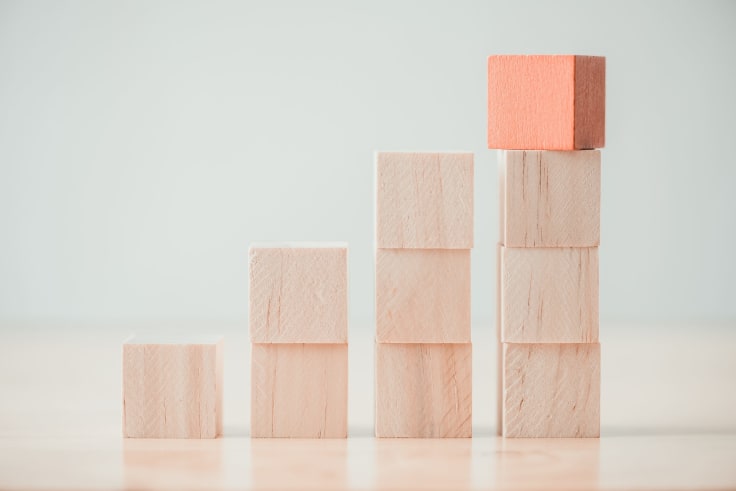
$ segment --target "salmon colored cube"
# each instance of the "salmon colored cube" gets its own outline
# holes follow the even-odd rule
[[[605,57],[566,55],[505,56],[490,56],[488,60],[488,148],[504,149],[559,150],[592,149],[605,147]]]

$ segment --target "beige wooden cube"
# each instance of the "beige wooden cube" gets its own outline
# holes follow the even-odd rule
[[[473,153],[421,153],[379,152],[376,156],[376,247],[384,248],[468,249],[473,247]]]
[[[415,249],[377,249],[375,281],[376,289],[376,341],[383,343],[458,343],[471,342],[470,250],[449,249],[437,250]]]
[[[376,437],[441,438],[463,438],[472,436],[472,347],[470,343],[458,344],[388,344],[376,343]]]
[[[123,343],[123,436],[134,438],[214,438],[222,434],[223,356],[223,338],[157,339],[142,337],[134,337]]]
[[[348,362],[348,344],[253,344],[251,366],[251,437],[321,438],[347,438]]]
[[[290,244],[255,244],[250,247],[249,309],[250,338],[253,343],[346,343],[348,336],[348,286],[347,245],[343,243],[294,243]]]
[[[599,319],[598,248],[513,248],[503,247],[502,252],[501,293],[502,341],[517,343],[585,343],[598,341]]]
[[[600,433],[600,345],[596,343],[583,344],[503,344],[503,435],[507,437],[598,437]]]
[[[500,152],[501,180],[501,242],[507,247],[590,247],[600,245],[600,193],[601,169],[600,150],[563,151],[509,150]]]

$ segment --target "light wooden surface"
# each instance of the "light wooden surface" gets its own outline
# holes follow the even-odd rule
[[[276,244],[254,244],[249,249],[249,320],[251,341],[255,343],[346,343],[348,332],[348,251],[347,244],[319,243],[296,243],[287,246]]]
[[[377,249],[375,264],[376,340],[380,342],[401,343],[464,343],[471,341],[471,251],[459,249]]]
[[[345,438],[347,433],[348,375],[348,344],[253,344],[251,352],[251,398],[252,404],[251,435],[255,437],[336,438]]]
[[[564,55],[503,55],[488,57],[488,148],[509,149],[569,150],[603,148],[605,143],[605,58],[599,57]]]
[[[599,334],[599,261],[597,248],[513,248],[503,247],[501,253],[501,338],[502,342],[525,343],[582,343],[597,342]]]
[[[376,437],[444,438],[466,438],[472,436],[472,347],[471,343],[457,344],[396,344],[376,343]]]
[[[223,361],[223,339],[219,338],[216,342],[197,344],[171,344],[143,343],[135,338],[123,344],[123,434],[128,437],[143,438],[214,438],[222,433]]]
[[[472,153],[437,153],[377,152],[376,157],[376,199],[375,204],[376,232],[376,248],[471,249],[474,241],[473,224],[474,158]]]
[[[507,344],[503,344],[503,435],[509,437],[545,438],[550,437],[598,437],[600,433],[600,347],[599,343],[581,344]]]
[[[501,215],[501,242],[507,247],[591,247],[600,245],[601,155],[599,150],[566,151],[507,150],[500,153]]]
[[[156,326],[169,332],[185,330],[225,335],[224,437],[212,440],[150,440],[121,438],[121,343],[132,332],[143,333],[151,324],[46,324],[0,323],[0,489],[565,489],[736,489],[736,393],[733,380],[736,373],[736,324],[601,324],[601,439],[503,439],[495,437],[495,331],[492,321],[473,325],[473,438],[453,440],[373,439],[373,328],[367,323],[351,326],[348,440],[318,440],[250,439],[249,342],[246,321],[233,325],[211,322]]]

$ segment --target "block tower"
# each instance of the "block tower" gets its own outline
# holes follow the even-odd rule
[[[488,62],[488,146],[499,150],[500,227],[497,254],[498,270],[497,325],[499,361],[498,428],[505,437],[598,437],[600,430],[600,361],[598,295],[598,249],[600,233],[600,149],[604,146],[605,100],[605,58],[585,56],[490,56]]]
[[[376,437],[470,437],[472,433],[472,356],[470,308],[470,265],[473,242],[473,155],[469,153],[377,153],[375,217],[376,233],[375,269],[376,357]]]
[[[348,294],[347,245],[328,243],[298,243],[294,244],[257,244],[250,247],[249,298],[249,319],[251,344],[251,437],[330,438],[347,438],[348,348]]]

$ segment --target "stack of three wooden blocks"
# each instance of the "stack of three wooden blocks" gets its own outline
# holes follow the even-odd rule
[[[473,244],[473,155],[469,153],[380,153],[376,153],[376,253],[375,257],[376,367],[376,437],[472,437],[472,364],[470,282],[471,251]]]
[[[497,261],[499,376],[499,428],[505,437],[597,437],[600,430],[600,347],[598,341],[598,249],[600,234],[600,191],[601,165],[599,148],[604,146],[605,82],[605,58],[582,56],[491,56],[489,60],[489,114],[488,147],[501,149],[499,166],[500,226]]]

